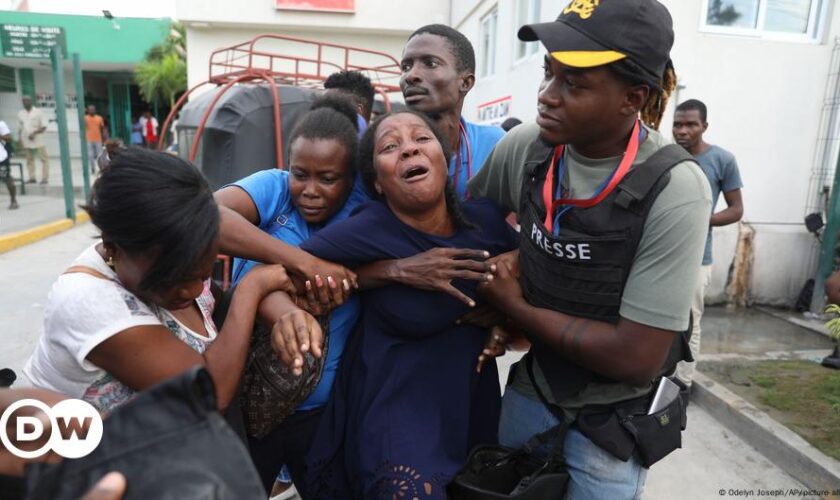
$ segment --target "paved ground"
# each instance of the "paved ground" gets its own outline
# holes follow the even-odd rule
[[[20,191],[20,183],[16,181],[17,198],[20,208],[16,210],[9,210],[10,198],[6,185],[0,184],[0,235],[19,231],[61,219],[66,217],[66,211],[63,195],[63,188],[60,162],[58,158],[50,158],[50,176],[48,185],[32,184],[25,184],[26,194],[22,195]],[[75,200],[74,206],[78,212],[78,206],[84,202],[82,191],[83,180],[80,159],[74,159],[71,164]],[[36,162],[37,175],[40,176],[40,164]],[[18,176],[18,170],[14,167],[12,175]],[[16,157],[14,161],[24,161]]]
[[[689,409],[689,427],[683,437],[685,446],[652,468],[644,495],[646,500],[679,498],[683,500],[718,498],[720,490],[724,490],[724,496],[759,496],[759,489],[805,488],[758,453],[748,444],[734,436],[699,407],[692,405]],[[0,287],[0,335],[4,348],[0,350],[0,367],[10,367],[19,371],[34,347],[41,330],[43,309],[52,282],[78,253],[91,243],[96,230],[89,224],[83,224],[75,228],[31,245],[0,255],[0,265],[5,286]],[[715,347],[715,328],[724,333],[731,330],[722,320],[714,327],[716,321],[726,314],[724,310],[710,309],[708,328],[703,337],[711,339],[706,345]],[[798,340],[795,334],[781,336],[778,341],[790,348],[796,344],[812,342],[812,337],[805,336]],[[741,330],[742,334],[754,338],[762,336],[768,325],[761,322],[762,329],[753,330],[747,321]],[[508,355],[502,361],[502,378],[516,355]],[[797,498],[809,498],[798,494]],[[752,490],[752,495],[745,494]]]

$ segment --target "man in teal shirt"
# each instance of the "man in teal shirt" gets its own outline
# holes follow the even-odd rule
[[[704,103],[694,98],[677,106],[673,122],[673,134],[675,141],[693,155],[700,165],[710,184],[712,196],[712,210],[699,281],[692,300],[692,309],[693,325],[690,344],[692,353],[695,358],[699,354],[701,334],[700,322],[704,309],[704,295],[711,278],[712,254],[712,228],[733,224],[741,220],[743,213],[743,205],[741,192],[742,184],[737,163],[733,154],[715,145],[708,144],[703,138],[704,132],[708,129],[707,116],[707,109]],[[678,365],[676,377],[690,388],[695,368],[695,362],[682,362]],[[714,210],[721,193],[723,193],[727,207],[715,214]]]

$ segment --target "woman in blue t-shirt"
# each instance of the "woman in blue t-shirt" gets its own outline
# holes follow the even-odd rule
[[[357,179],[355,164],[357,133],[354,107],[339,98],[324,98],[318,102],[294,129],[290,138],[290,170],[271,169],[258,172],[218,191],[216,197],[217,203],[234,211],[268,235],[291,246],[298,246],[321,228],[345,217],[367,197]],[[345,302],[341,293],[335,293],[336,303],[344,303],[332,311],[326,360],[320,382],[310,395],[296,408],[295,412],[280,423],[266,436],[259,439],[249,436],[250,450],[266,490],[270,491],[275,478],[284,464],[288,465],[293,479],[299,478],[302,470],[302,460],[307,450],[317,423],[329,396],[345,343],[359,315],[359,300],[351,295]],[[233,265],[233,281],[235,285],[257,262],[236,258]],[[274,317],[274,311],[264,303],[260,311],[260,319],[267,324],[278,323],[283,317]],[[239,233],[235,235],[225,233],[234,227],[222,223],[222,238],[240,237],[244,240],[254,240]],[[331,276],[327,287],[342,291],[350,283],[335,283]],[[319,351],[318,346],[312,346],[313,353]]]

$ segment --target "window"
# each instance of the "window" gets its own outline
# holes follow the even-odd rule
[[[516,23],[514,31],[514,36],[520,27],[526,24],[538,23],[540,19],[540,8],[541,0],[516,0]],[[540,42],[525,42],[516,39],[515,60],[519,60],[536,53],[540,48]]]
[[[495,8],[481,20],[481,33],[480,37],[481,49],[481,56],[480,77],[486,77],[495,75],[496,43],[497,22],[498,14],[497,9]]]
[[[825,14],[826,0],[704,0],[704,10],[703,31],[717,33],[803,41],[814,41],[819,37],[821,21]]]
[[[16,92],[16,86],[15,69],[11,67],[3,65],[0,65],[0,92]]]

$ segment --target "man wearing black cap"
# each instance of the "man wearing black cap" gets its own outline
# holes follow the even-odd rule
[[[503,445],[520,446],[534,435],[564,422],[572,424],[565,438],[565,455],[571,478],[567,498],[639,498],[649,465],[679,446],[679,421],[684,414],[678,400],[669,399],[650,417],[646,416],[661,375],[672,371],[677,360],[686,356],[691,297],[697,280],[710,207],[710,190],[702,172],[681,147],[670,145],[656,130],[676,81],[669,54],[673,41],[672,21],[667,9],[655,0],[574,0],[554,22],[523,26],[518,35],[522,41],[541,41],[547,50],[539,93],[537,124],[523,124],[506,135],[468,186],[472,197],[488,196],[507,210],[517,211],[522,230],[519,253],[497,259],[495,279],[479,286],[482,293],[527,334],[533,348],[515,368],[504,396],[499,436]]]

